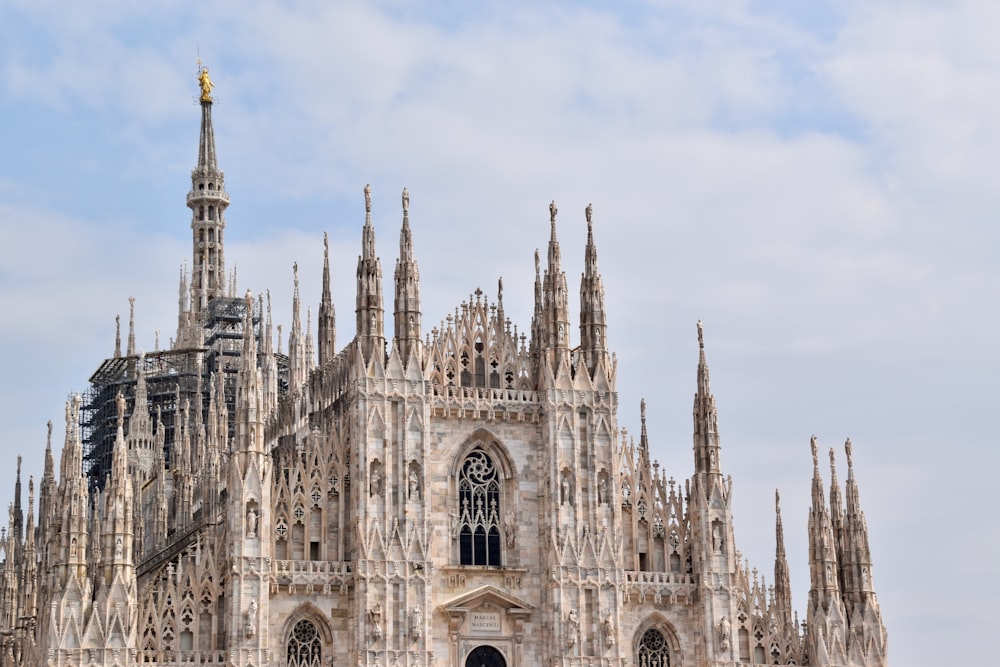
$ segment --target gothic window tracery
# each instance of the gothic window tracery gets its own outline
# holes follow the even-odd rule
[[[287,644],[286,661],[288,667],[319,667],[322,663],[322,646],[317,628],[312,622],[306,619],[302,619],[295,624]]]
[[[459,476],[459,491],[458,526],[460,549],[460,563],[467,565],[488,565],[497,566],[501,565],[500,488],[500,477],[493,459],[480,448],[475,448],[464,460]]]
[[[639,667],[670,667],[670,656],[667,642],[663,634],[658,630],[653,627],[645,631],[639,646],[637,663]]]

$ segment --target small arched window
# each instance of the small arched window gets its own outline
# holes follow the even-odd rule
[[[493,459],[482,449],[477,447],[468,454],[463,463],[459,474],[458,495],[458,526],[460,549],[460,563],[464,565],[482,565],[501,566],[501,519],[500,476]]]
[[[641,642],[639,646],[637,663],[639,667],[670,667],[670,658],[668,645],[664,636],[660,631],[654,628],[649,628],[643,635]]]
[[[288,667],[322,667],[322,646],[317,628],[311,621],[304,619],[297,622],[288,641],[286,654]]]

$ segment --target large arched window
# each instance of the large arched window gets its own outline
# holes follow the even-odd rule
[[[322,646],[317,628],[311,621],[304,619],[296,623],[287,644],[287,667],[322,667]]]
[[[670,658],[668,645],[665,637],[660,631],[654,628],[646,630],[639,645],[637,665],[640,667],[670,667]]]
[[[501,566],[500,507],[500,477],[493,459],[482,449],[477,447],[466,456],[460,471],[458,483],[460,564]]]

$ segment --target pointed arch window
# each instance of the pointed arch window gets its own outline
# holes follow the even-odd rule
[[[670,667],[670,656],[667,642],[663,634],[658,630],[653,627],[645,631],[639,646],[637,663],[639,667]]]
[[[459,476],[458,513],[459,518],[458,525],[460,553],[460,563],[464,565],[482,565],[501,566],[500,509],[500,476],[494,461],[482,448],[476,448],[468,454],[463,463]]]
[[[288,641],[286,654],[288,667],[322,667],[322,646],[317,628],[311,621],[304,619],[297,622]]]

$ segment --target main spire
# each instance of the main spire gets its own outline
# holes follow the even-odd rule
[[[200,104],[202,113],[197,165],[192,172],[192,187],[187,196],[187,205],[192,210],[193,260],[191,276],[192,300],[190,305],[192,326],[196,326],[201,312],[205,309],[209,300],[225,294],[225,270],[223,236],[225,225],[225,211],[231,200],[224,188],[224,173],[218,168],[212,119],[213,98],[211,94],[214,84],[209,77],[207,67],[200,66],[197,79],[200,87]]]

